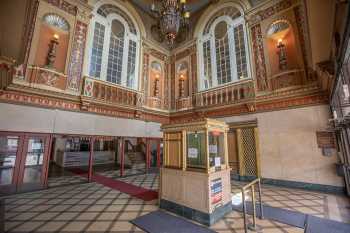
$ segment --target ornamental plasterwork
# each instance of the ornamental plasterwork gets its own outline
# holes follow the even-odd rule
[[[82,10],[78,8],[78,10],[77,19],[84,22],[85,23],[89,24],[90,19],[92,18],[92,13],[91,15],[90,11],[84,10]]]
[[[69,25],[67,21],[62,17],[58,15],[53,13],[48,13],[50,14],[46,14],[43,18],[43,21],[47,24],[54,27],[58,28],[64,31],[69,32]]]
[[[40,77],[42,78],[46,85],[53,87],[57,86],[56,85],[56,81],[59,79],[59,75],[56,74],[49,71],[43,70],[41,70],[40,73]]]
[[[282,0],[276,4],[267,8],[254,13],[248,17],[248,21],[249,25],[253,25],[259,23],[264,20],[271,17],[276,14],[286,9],[290,8],[294,4],[298,2],[298,0]]]
[[[76,16],[77,12],[77,6],[76,6],[72,4],[67,1],[63,0],[44,0],[48,3],[59,8],[64,11],[74,16]]]

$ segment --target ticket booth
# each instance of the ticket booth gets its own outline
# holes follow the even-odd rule
[[[205,119],[197,122],[193,122],[184,124],[173,124],[163,125],[162,129],[164,137],[164,163],[161,169],[160,184],[160,208],[164,209],[190,219],[206,225],[211,225],[221,218],[227,213],[232,211],[231,198],[230,169],[228,163],[227,136],[228,126],[223,122],[211,119]]]

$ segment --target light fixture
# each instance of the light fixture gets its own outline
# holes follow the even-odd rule
[[[277,46],[278,51],[277,52],[279,59],[279,69],[282,71],[286,70],[288,68],[287,63],[287,55],[286,48],[285,43],[284,45],[282,38],[278,39]]]
[[[185,92],[184,87],[185,89],[184,83],[185,79],[184,81],[185,77],[184,74],[181,74],[179,80],[179,96],[180,98],[184,97]]]
[[[151,6],[151,11],[157,18],[158,22],[157,27],[161,36],[167,39],[168,44],[173,45],[175,40],[179,33],[180,29],[188,27],[188,19],[190,15],[186,8],[186,0],[154,0]]]
[[[49,68],[54,68],[54,64],[56,59],[57,47],[59,43],[59,36],[58,34],[54,34],[51,40],[49,45],[49,49],[47,57],[46,66]]]
[[[54,34],[53,37],[56,41],[57,40],[59,39],[59,35],[58,34]]]

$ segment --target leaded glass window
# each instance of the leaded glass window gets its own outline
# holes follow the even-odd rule
[[[247,64],[246,49],[245,42],[244,38],[243,25],[240,25],[234,28],[235,50],[236,59],[237,71],[238,79],[242,79],[248,77]]]
[[[123,55],[124,43],[124,26],[118,21],[113,19],[112,23],[112,27],[110,41],[109,51],[108,58],[107,77],[107,81],[118,84],[121,84],[122,72]]]
[[[204,68],[204,81],[205,89],[206,89],[212,86],[212,78],[211,61],[211,57],[210,50],[211,52],[210,46],[210,42],[209,40],[203,43],[203,50]]]
[[[127,75],[127,86],[130,86],[133,82],[135,78],[135,74],[136,58],[136,51],[137,45],[135,41],[130,40],[129,43],[129,54],[128,58]]]
[[[126,87],[134,89],[138,89],[138,60],[140,47],[139,43],[140,37],[139,31],[128,14],[116,6],[109,4],[107,5],[103,5],[94,12],[92,27],[93,38],[90,42],[91,48],[89,55],[89,76],[103,80]]]
[[[95,24],[94,32],[92,49],[91,53],[90,68],[89,75],[98,78],[100,78],[102,59],[103,48],[104,42],[105,26],[97,22]]]
[[[247,51],[248,51],[246,34],[245,29],[245,24],[243,15],[236,9],[232,7],[225,8],[214,14],[208,21],[198,39],[199,69],[201,80],[199,80],[199,90],[203,90],[249,78],[250,76]]]
[[[217,75],[217,80],[219,85],[222,84],[226,83],[231,81],[231,70],[230,63],[229,46],[229,42],[227,32],[227,26],[226,22],[222,21],[216,25],[215,30],[215,41],[216,53]]]

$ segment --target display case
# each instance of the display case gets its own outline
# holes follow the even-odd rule
[[[231,200],[230,169],[228,164],[227,137],[228,126],[223,122],[211,119],[204,119],[199,121],[182,124],[171,124],[163,125],[162,129],[164,136],[164,163],[161,169],[160,190],[160,207],[175,213],[207,225],[211,225],[227,213],[231,211]]]

